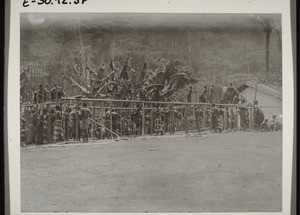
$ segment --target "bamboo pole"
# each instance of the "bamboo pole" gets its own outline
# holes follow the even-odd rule
[[[224,117],[223,122],[223,129],[226,130],[227,130],[227,115],[226,110],[227,109],[223,108],[224,112],[223,110],[223,116],[224,114],[223,119]]]
[[[169,104],[180,105],[189,105],[187,106],[194,105],[203,105],[210,106],[213,104],[209,103],[191,102],[170,102],[152,101],[132,100],[128,100],[112,99],[103,99],[85,98],[80,99],[83,101],[96,101],[113,102],[119,102],[121,101],[129,103],[137,103],[142,104],[140,103],[151,104],[161,104],[165,105]],[[214,105],[219,106],[236,106],[238,105],[232,104],[221,104],[217,103]],[[61,99],[66,101],[69,100],[74,100],[77,98],[73,98],[71,97],[69,98],[65,98]]]
[[[79,103],[77,99],[76,113],[75,115],[76,117],[76,121],[75,119],[76,123],[75,122],[76,126],[76,140],[78,140],[79,136],[79,130],[78,132],[79,128],[79,119],[78,115]]]
[[[204,108],[203,112],[204,110],[203,115],[203,120],[204,118],[203,123],[203,128],[206,129],[206,123],[207,119],[206,110],[206,106],[204,106]]]
[[[131,117],[132,115],[132,103],[130,103],[130,135],[132,138],[133,133],[132,135],[133,128],[133,125]]]
[[[142,135],[146,134],[145,133],[145,103],[142,103]]]
[[[151,117],[150,115],[151,119],[151,123],[150,121],[151,125],[150,127],[151,131],[151,135],[153,135],[153,105],[151,102],[151,111],[150,109],[151,113]]]
[[[174,127],[175,123],[174,125],[174,106],[172,103],[171,107],[170,116],[170,133],[173,134],[174,134],[174,129],[175,131]]]
[[[101,103],[101,112],[100,119],[102,124],[104,124],[103,116],[104,112],[103,107],[103,100]],[[103,133],[101,128],[101,139],[103,139]]]
[[[184,119],[185,129],[185,133],[188,134],[189,127],[188,118],[188,107],[186,106],[183,108],[185,109],[184,112]]]
[[[248,109],[248,124],[250,130],[251,128],[251,109]]]
[[[167,119],[166,115],[167,117],[166,111],[167,113],[166,108],[166,103],[163,108],[164,114],[164,125],[163,130],[165,135],[166,131],[166,125],[167,127],[166,122],[166,117]]]
[[[113,124],[112,113],[112,104],[110,101],[109,105],[110,111],[110,130],[113,130],[113,125],[112,122]],[[111,137],[113,138],[112,135]]]
[[[195,107],[194,105],[192,109],[193,111],[193,132],[195,132],[196,128],[196,116]]]
[[[95,119],[95,110],[94,105],[95,107],[94,103],[90,102],[90,107],[92,107],[92,118]],[[96,123],[92,122],[92,132],[91,136],[94,140],[95,136],[95,124]]]
[[[123,102],[121,102],[120,105],[121,105],[120,114],[120,119],[121,117],[120,124],[120,135],[122,138],[123,132]]]
[[[107,130],[112,134],[113,134],[119,138],[121,138],[118,134],[114,132],[110,129],[109,129],[100,123],[95,121],[96,120],[94,120],[90,118],[88,119],[95,123],[99,125]]]

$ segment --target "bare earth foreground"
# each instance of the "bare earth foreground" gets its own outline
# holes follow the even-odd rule
[[[237,132],[233,133],[207,135],[202,137],[166,136],[115,141],[100,141],[88,144],[72,144],[56,146],[21,148],[21,212],[221,212],[266,212],[281,211],[282,195],[282,132],[266,133]]]

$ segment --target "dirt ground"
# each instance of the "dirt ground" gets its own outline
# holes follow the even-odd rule
[[[42,147],[29,147],[21,149],[21,212],[222,212],[270,212],[281,211],[282,199],[282,132],[265,133],[237,132],[233,133],[206,135],[201,137],[168,136],[136,138],[128,140],[112,141],[99,141],[87,144],[72,144]]]

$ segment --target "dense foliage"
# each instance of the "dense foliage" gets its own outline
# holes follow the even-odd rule
[[[40,24],[33,23],[25,14],[21,16],[21,72],[28,68],[34,68],[35,72],[29,74],[27,88],[33,89],[35,85],[42,83],[49,89],[56,83],[61,86],[68,95],[86,94],[95,97],[103,95],[117,98],[124,97],[126,92],[130,98],[144,97],[144,99],[167,100],[177,91],[177,99],[184,100],[184,94],[181,89],[190,84],[198,82],[197,86],[213,83],[220,87],[226,80],[237,83],[246,76],[263,82],[266,78],[265,72],[266,64],[266,37],[263,25],[259,22],[253,22],[253,17],[242,16],[234,26],[233,18],[229,20],[232,24],[216,24],[212,21],[206,25],[190,18],[188,23],[174,19],[164,26],[156,15],[149,15],[140,20],[130,16],[123,19],[117,15],[112,18],[108,18],[104,15],[75,18],[71,16],[62,17],[53,15],[45,18],[45,21]],[[280,32],[276,31],[270,31],[269,46],[269,82],[280,85],[282,74]],[[122,83],[120,73],[129,62],[130,66],[125,70],[129,75],[127,82]],[[129,84],[131,89],[127,92],[119,87],[125,87]],[[112,92],[112,79],[116,87],[116,92]],[[161,20],[168,20],[166,15]],[[203,20],[211,20],[204,16]],[[110,78],[112,72],[116,74]],[[146,25],[143,20],[148,20]]]

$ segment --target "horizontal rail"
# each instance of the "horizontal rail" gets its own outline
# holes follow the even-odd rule
[[[173,102],[157,101],[151,101],[133,100],[129,100],[109,99],[104,99],[84,98],[79,98],[71,97],[69,98],[62,98],[61,101],[56,102],[52,102],[36,103],[33,105],[38,105],[36,104],[43,105],[60,104],[72,101],[78,101],[97,102],[124,102],[128,103],[153,104],[160,104],[179,105],[197,105],[208,106],[212,106],[212,103],[191,102],[181,102],[177,101]],[[239,107],[241,106],[237,104],[223,104],[215,103],[216,106],[226,106],[230,107],[234,106]],[[25,107],[27,106],[31,106],[34,104],[24,104],[20,105]],[[244,108],[248,108],[250,107],[246,107]]]

